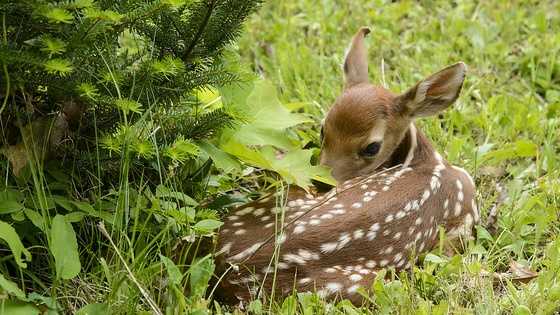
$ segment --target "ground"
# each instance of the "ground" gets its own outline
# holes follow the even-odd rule
[[[239,54],[262,76],[270,80],[278,87],[282,100],[313,117],[318,124],[343,87],[341,64],[350,38],[359,27],[368,26],[373,30],[368,39],[371,80],[396,92],[403,91],[420,79],[448,65],[461,61],[468,65],[467,79],[461,96],[453,107],[440,117],[422,120],[418,123],[450,162],[465,168],[474,176],[478,189],[478,198],[484,223],[495,204],[499,212],[497,223],[477,227],[477,240],[470,243],[464,253],[448,255],[439,248],[426,256],[423,263],[410,274],[395,275],[393,281],[375,283],[364,307],[356,309],[347,303],[325,303],[310,295],[298,295],[271,305],[274,312],[287,313],[297,309],[299,313],[342,312],[354,313],[483,314],[513,313],[518,314],[549,314],[560,311],[560,242],[559,238],[560,166],[560,4],[553,1],[456,1],[452,2],[368,1],[297,0],[293,1],[270,1],[250,20],[238,46]],[[249,307],[254,311],[267,310],[270,305],[255,301]]]

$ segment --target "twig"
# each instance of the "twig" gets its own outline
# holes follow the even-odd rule
[[[120,253],[120,252],[107,231],[102,220],[98,223],[98,227],[101,232],[109,241],[114,249],[125,268],[131,279],[138,288],[152,309],[155,314],[159,315],[163,315],[163,314],[157,305],[142,286],[136,278],[128,266],[126,262]]]
[[[492,207],[487,218],[486,228],[491,235],[495,236],[497,232],[497,223],[499,212],[499,207],[506,201],[507,197],[507,191],[500,183],[496,183],[496,190],[498,193],[498,198]]]
[[[215,0],[210,0],[206,14],[204,18],[190,44],[190,45],[187,49],[184,54],[183,59],[186,62],[190,56],[198,41],[202,35],[209,22],[210,18],[215,7]]]

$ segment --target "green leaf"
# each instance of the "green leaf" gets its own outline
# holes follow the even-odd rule
[[[333,185],[337,182],[330,176],[330,170],[322,166],[313,166],[310,164],[310,160],[313,153],[312,150],[295,150],[288,152],[282,159],[277,159],[274,151],[270,148],[263,148],[264,155],[271,161],[272,169],[284,177],[288,183],[292,183],[301,187],[305,188],[311,185],[311,179],[313,179]]]
[[[168,188],[162,184],[161,184],[156,187],[156,197],[161,198],[172,198],[181,201],[187,205],[190,206],[197,206],[198,202],[193,199],[189,196],[184,193],[176,191],[173,191]]]
[[[20,211],[24,208],[22,204],[16,200],[0,200],[0,214],[6,214],[15,212]]]
[[[50,56],[60,54],[66,51],[66,43],[59,39],[55,38],[52,38],[46,37],[42,39],[42,46],[41,51],[47,52]]]
[[[213,261],[207,256],[205,257],[194,261],[194,262],[189,269],[190,279],[190,287],[192,296],[203,296],[208,286],[208,282],[214,272],[215,266]]]
[[[74,207],[72,201],[69,199],[65,197],[61,196],[52,196],[52,198],[55,203],[56,204],[61,207],[68,211],[74,211]]]
[[[71,23],[73,19],[73,17],[71,13],[64,9],[55,7],[56,8],[50,8],[43,13],[44,16],[52,23]]]
[[[29,251],[24,247],[18,235],[15,230],[10,224],[0,221],[0,239],[3,239],[8,245],[13,254],[17,264],[22,268],[26,268],[27,266],[24,260],[31,261],[31,255]]]
[[[248,312],[251,314],[258,315],[263,314],[263,306],[261,301],[259,300],[255,300],[251,301],[247,308]]]
[[[505,146],[500,149],[488,152],[481,157],[484,162],[489,162],[495,164],[508,159],[519,158],[532,157],[536,156],[538,150],[538,146],[534,143],[528,140],[519,140],[514,143]]]
[[[130,112],[139,113],[137,114],[142,113],[142,105],[136,101],[129,99],[117,99],[115,102],[116,107],[122,111],[126,114],[129,114]]]
[[[70,279],[76,276],[80,272],[81,266],[79,258],[78,247],[75,233],[71,224],[64,216],[57,214],[53,220],[51,228],[49,248],[55,260],[56,272],[57,278]]]
[[[76,315],[105,315],[110,313],[108,305],[104,303],[93,303],[95,304],[90,304],[83,307],[79,309],[76,313]]]
[[[69,60],[63,59],[53,59],[46,61],[44,64],[45,69],[48,73],[58,75],[63,77],[70,74],[73,70],[73,68],[72,64]]]
[[[179,286],[183,278],[183,275],[180,270],[174,263],[173,261],[166,257],[160,254],[160,258],[162,262],[165,266],[168,273],[169,279],[172,283],[178,286]]]
[[[191,157],[195,156],[198,152],[198,148],[195,144],[188,140],[182,137],[178,137],[171,146],[165,149],[164,155],[170,158],[171,160],[179,162],[184,162]]]
[[[90,7],[94,6],[93,5],[93,0],[75,0],[70,4],[73,8],[80,9]]]
[[[82,212],[72,212],[70,213],[69,213],[64,216],[67,222],[73,223],[80,222],[84,217],[86,215]]]
[[[92,100],[94,100],[98,98],[100,94],[99,95],[99,90],[92,84],[88,82],[84,82],[77,86],[77,89],[80,95],[80,96],[88,98]]]
[[[20,211],[24,208],[22,202],[23,196],[18,191],[8,190],[0,191],[0,214],[6,214],[15,212]]]
[[[426,262],[430,262],[434,264],[443,264],[447,262],[446,260],[439,256],[435,255],[431,253],[429,253],[425,256],[424,261]]]
[[[17,284],[11,281],[6,279],[1,273],[0,275],[0,286],[3,290],[9,294],[14,296],[21,300],[25,300],[26,296],[24,292],[17,286]]]
[[[194,229],[200,232],[207,233],[211,232],[216,229],[223,225],[223,222],[221,222],[217,220],[210,219],[206,219],[200,221],[195,224]]]
[[[160,60],[157,60],[152,63],[152,70],[155,75],[163,77],[169,79],[174,76],[177,76],[185,71],[185,66],[182,60],[168,56]]]
[[[283,301],[280,314],[287,315],[295,314],[297,309],[297,302],[296,297],[292,295],[288,297]]]
[[[27,217],[32,223],[34,225],[41,230],[44,231],[45,227],[45,221],[42,215],[36,211],[31,209],[26,208],[25,210],[24,208],[24,213]]]
[[[246,123],[236,130],[233,135],[233,139],[246,145],[272,145],[286,149],[290,149],[295,147],[291,142],[285,133],[286,129],[311,120],[299,114],[292,114],[286,107],[282,105],[278,98],[275,87],[268,81],[261,80],[254,83],[254,89],[247,95],[243,95],[247,86],[240,86],[235,90],[229,90],[223,91],[225,100],[229,108],[238,113],[242,116]]]
[[[219,149],[212,144],[206,141],[201,141],[203,142],[198,143],[198,146],[209,155],[213,162],[216,167],[226,173],[230,173],[231,171],[236,170],[241,171],[241,164],[234,158],[227,153]]]
[[[24,302],[18,301],[4,300],[0,300],[0,310],[4,312],[1,314],[12,315],[38,315],[42,312],[35,306],[31,303]]]
[[[108,222],[112,222],[114,218],[113,214],[109,212],[105,211],[100,211],[96,210],[93,206],[88,203],[79,201],[73,201],[72,203],[80,210],[86,213],[91,216],[100,218]]]

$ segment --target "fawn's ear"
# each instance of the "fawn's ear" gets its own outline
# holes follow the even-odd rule
[[[466,72],[466,66],[462,61],[453,65],[449,66],[419,82],[413,87],[408,90],[397,98],[397,108],[400,113],[412,117],[422,117],[432,115],[449,107],[459,96],[464,80]]]
[[[366,27],[362,27],[354,36],[345,57],[344,65],[345,87],[346,88],[362,83],[368,83],[368,71],[367,50],[364,41],[365,36],[370,33],[370,29]]]

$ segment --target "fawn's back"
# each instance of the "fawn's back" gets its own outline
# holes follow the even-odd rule
[[[419,254],[434,247],[438,239],[438,227],[442,226],[447,232],[449,238],[468,237],[473,224],[479,220],[475,199],[475,187],[470,176],[462,169],[452,166],[435,151],[428,140],[413,122],[414,118],[434,114],[450,106],[458,97],[465,74],[465,65],[460,63],[446,68],[420,82],[400,96],[368,83],[366,51],[363,41],[369,30],[361,29],[354,37],[344,65],[346,79],[344,92],[329,112],[322,127],[322,144],[321,163],[330,166],[339,185],[324,195],[311,195],[297,189],[290,189],[285,196],[272,195],[259,201],[242,206],[232,211],[220,233],[218,252],[223,271],[228,270],[221,285],[225,291],[240,300],[248,300],[260,293],[276,292],[282,295],[290,293],[294,289],[316,291],[324,297],[345,297],[358,304],[360,297],[356,292],[359,287],[368,288],[380,268],[389,267],[404,269],[411,266]]]

